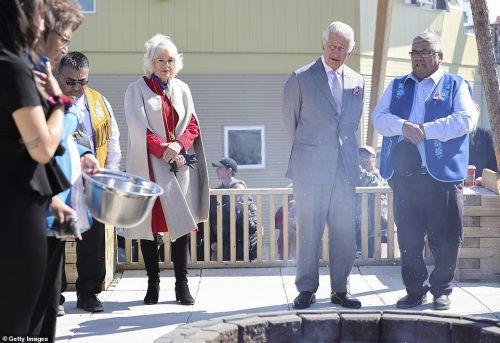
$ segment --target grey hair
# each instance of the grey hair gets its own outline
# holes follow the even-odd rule
[[[354,36],[354,32],[351,26],[342,22],[338,21],[334,21],[328,26],[322,34],[322,41],[324,46],[328,40],[331,34],[335,33],[339,34],[343,36],[349,40],[349,47],[348,52],[350,53],[354,49],[355,43]]]
[[[176,46],[173,42],[169,36],[164,35],[160,34],[156,34],[145,43],[146,51],[143,58],[143,69],[147,77],[150,77],[153,73],[153,65],[154,59],[159,49],[162,49],[168,52],[168,53],[175,61],[173,73],[174,78],[183,67],[183,55],[179,53]]]
[[[429,43],[431,49],[436,52],[442,52],[441,47],[441,39],[435,32],[431,31],[425,31],[417,35],[413,40],[413,45],[417,42],[425,42]]]

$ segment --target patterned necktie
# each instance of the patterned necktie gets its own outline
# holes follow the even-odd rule
[[[337,106],[337,111],[339,115],[341,112],[342,106],[342,102],[343,90],[341,81],[335,71],[331,71],[332,75],[332,84],[331,89],[333,97]]]

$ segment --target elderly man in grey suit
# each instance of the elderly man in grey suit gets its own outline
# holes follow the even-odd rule
[[[314,62],[299,69],[293,73],[285,84],[283,103],[283,111],[284,121],[293,143],[288,167],[287,176],[293,180],[296,203],[296,212],[299,234],[296,284],[299,294],[294,301],[294,308],[299,309],[308,308],[315,300],[315,293],[319,285],[319,261],[320,243],[325,224],[329,230],[329,249],[331,292],[331,302],[349,308],[361,308],[361,302],[349,294],[348,279],[353,265],[355,253],[354,206],[355,186],[359,175],[358,148],[356,133],[362,113],[364,92],[364,82],[362,77],[344,64],[354,47],[354,32],[350,26],[341,22],[332,22],[323,33],[322,38],[323,55]]]

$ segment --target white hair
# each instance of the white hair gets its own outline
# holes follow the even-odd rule
[[[413,40],[413,44],[417,42],[425,42],[429,43],[431,49],[436,52],[441,52],[441,39],[435,32],[431,31],[425,31],[416,36]]]
[[[347,24],[338,21],[334,21],[326,28],[322,35],[322,41],[324,46],[328,40],[331,34],[335,33],[339,34],[343,36],[349,40],[349,48],[348,50],[349,54],[353,50],[355,45],[354,34],[352,27]]]
[[[174,78],[183,67],[183,58],[182,54],[178,52],[177,48],[169,36],[164,35],[160,34],[156,34],[145,43],[146,51],[143,58],[143,69],[147,77],[150,77],[153,73],[153,65],[154,59],[159,49],[165,50],[175,61],[173,72]]]

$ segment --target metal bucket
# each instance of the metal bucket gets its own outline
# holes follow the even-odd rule
[[[85,182],[85,195],[86,203],[94,218],[102,222],[118,227],[132,227],[136,226],[146,219],[147,215],[151,212],[152,208],[157,197],[163,193],[163,189],[158,184],[137,176],[122,172],[107,170],[100,170],[97,174],[91,175],[83,173],[83,177]]]

